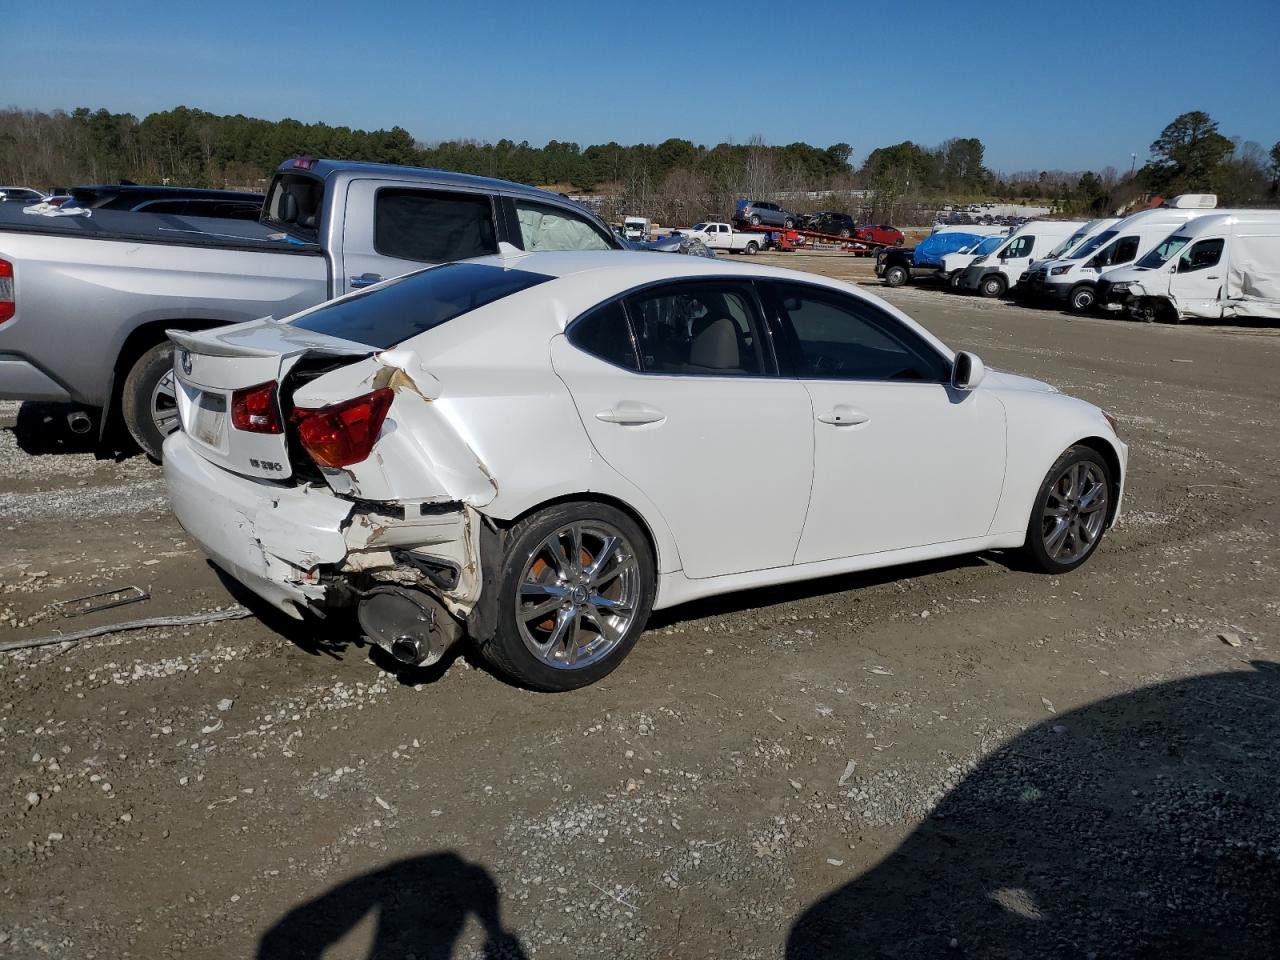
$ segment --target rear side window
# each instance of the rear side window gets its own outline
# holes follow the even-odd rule
[[[635,371],[639,371],[639,363],[626,314],[619,300],[599,307],[577,320],[569,331],[568,339],[574,346],[606,362]]]
[[[382,189],[377,192],[375,204],[374,245],[376,252],[393,258],[430,263],[444,263],[497,253],[497,244],[491,200],[487,195],[420,190]]]
[[[762,323],[751,286],[735,281],[698,281],[672,283],[639,291],[625,300],[644,372],[694,374],[714,376],[760,376],[769,373]]]
[[[323,183],[318,178],[303,174],[279,174],[273,181],[267,198],[264,222],[314,242],[318,237],[318,228],[324,193]]]
[[[481,307],[552,279],[549,275],[480,264],[451,263],[411,274],[382,286],[314,310],[292,322],[299,328],[385,349]]]

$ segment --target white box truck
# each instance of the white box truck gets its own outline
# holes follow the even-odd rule
[[[980,257],[964,269],[956,289],[975,291],[987,297],[1000,297],[1017,283],[1032,261],[1061,249],[1087,222],[1077,220],[1067,221],[1039,220],[1024,224],[993,252]]]
[[[1126,306],[1134,317],[1147,320],[1179,321],[1189,318],[1218,319],[1242,317],[1280,319],[1280,210],[1257,210],[1205,216],[1189,221],[1159,243],[1133,266],[1107,272],[1099,282],[1099,304],[1114,308]]]
[[[1037,265],[1026,280],[1029,294],[1054,302],[1064,303],[1072,311],[1083,312],[1092,308],[1096,300],[1098,279],[1106,271],[1135,262],[1180,225],[1205,214],[1216,206],[1216,196],[1211,194],[1188,194],[1175,197],[1162,206],[1132,214],[1099,233],[1071,252],[1069,256]]]

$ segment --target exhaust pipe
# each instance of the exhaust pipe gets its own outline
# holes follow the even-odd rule
[[[72,412],[67,415],[67,421],[68,427],[73,434],[82,435],[87,433],[92,429],[93,423],[92,418],[82,410],[78,410]]]
[[[437,663],[462,635],[462,626],[435,598],[424,592],[396,586],[375,588],[365,595],[357,609],[357,617],[362,628],[373,643],[385,650],[399,662],[411,666],[429,666]]]

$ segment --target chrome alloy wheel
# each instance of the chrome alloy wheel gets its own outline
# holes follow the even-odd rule
[[[1103,532],[1107,516],[1108,496],[1106,479],[1099,466],[1088,462],[1076,462],[1067,467],[1050,485],[1042,515],[1042,538],[1047,556],[1060,563],[1070,564],[1084,557],[1098,541]]]
[[[177,405],[174,373],[169,369],[157,382],[152,392],[150,408],[151,417],[162,437],[166,437],[179,427],[179,413]]]
[[[618,646],[631,628],[641,597],[641,575],[634,548],[619,530],[604,522],[592,520],[572,523],[555,531],[538,545],[527,561],[517,586],[516,613],[519,631],[527,648],[544,663],[557,669],[580,669],[605,658]]]

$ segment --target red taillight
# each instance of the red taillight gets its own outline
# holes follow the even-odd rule
[[[231,420],[234,428],[245,432],[271,434],[279,434],[284,431],[276,398],[277,384],[274,380],[266,383],[238,390],[232,394],[231,411]]]
[[[10,262],[0,259],[0,324],[15,317],[16,308],[13,267]]]
[[[317,409],[295,408],[291,419],[296,424],[299,439],[306,450],[319,465],[330,467],[345,467],[365,460],[370,454],[395,395],[390,388],[383,388],[351,400]]]

